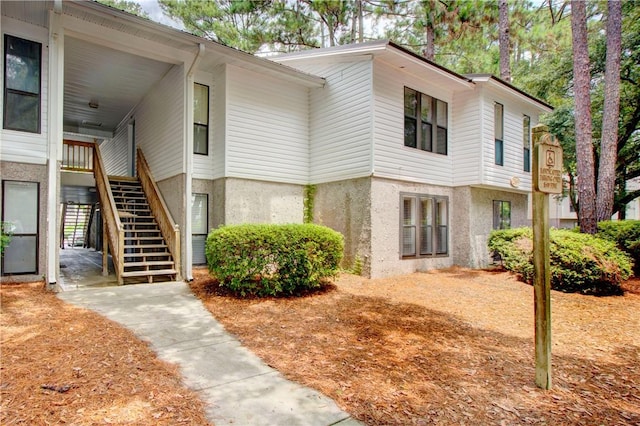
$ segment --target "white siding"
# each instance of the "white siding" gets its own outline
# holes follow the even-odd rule
[[[212,162],[212,179],[217,179],[226,176],[226,172],[225,168],[226,164],[226,90],[226,75],[225,66],[219,66],[213,73],[214,80],[213,89],[211,96],[212,109],[210,126],[213,126],[211,135],[212,139],[210,146],[210,155]]]
[[[414,75],[402,72],[383,63],[376,62],[374,72],[375,121],[374,140],[374,176],[391,178],[415,182],[451,186],[453,182],[452,175],[452,151],[451,147],[457,145],[456,134],[452,130],[452,117],[455,111],[452,107],[452,93],[429,82],[429,77],[427,71],[421,79]],[[439,99],[448,103],[448,151],[449,155],[442,155],[404,146],[404,90],[405,86]]]
[[[372,62],[368,56],[365,60],[354,58],[353,62],[341,62],[314,66],[311,72],[326,78],[326,87],[312,91],[311,100],[311,143],[310,156],[311,160],[310,179],[312,183],[319,183],[370,176],[372,168],[372,97]]]
[[[309,140],[308,111],[308,89],[287,83],[240,68],[228,65],[226,75],[227,114],[226,143],[226,176],[300,184],[308,183],[309,156],[308,151]]]
[[[205,85],[209,87],[209,138],[208,155],[197,154],[193,154],[193,178],[206,179],[214,179],[213,155],[214,157],[213,148],[215,129],[213,119],[215,112],[216,83],[212,74],[199,72],[194,77],[195,83]],[[193,152],[192,146],[189,151]],[[192,123],[188,123],[188,125],[193,125]]]
[[[184,172],[184,130],[185,110],[184,99],[185,79],[182,65],[174,65],[162,80],[151,89],[134,111],[136,137],[136,145],[142,149],[156,180],[163,180]]]
[[[2,31],[1,47],[3,60],[0,66],[4,67],[4,33],[42,44],[41,85],[41,130],[40,134],[0,129],[0,159],[7,161],[40,164],[46,164],[48,153],[48,64],[48,32],[45,28],[34,26],[24,22],[14,20],[3,16],[1,25]]]
[[[523,116],[528,114],[531,118],[531,128],[538,123],[538,111],[530,105],[512,98],[490,87],[485,86],[483,96],[483,107],[482,111],[484,120],[483,141],[483,184],[492,187],[514,189],[511,185],[511,179],[515,177],[521,181],[517,189],[527,191],[531,190],[531,172],[524,172],[523,153]],[[494,116],[494,106],[496,102],[504,105],[504,166],[495,165]]]
[[[482,144],[480,100],[477,90],[454,94],[453,98],[451,128],[450,132],[451,138],[456,144],[450,144],[449,151],[453,161],[453,186],[479,184],[481,180]]]
[[[118,128],[114,137],[101,143],[99,147],[101,156],[106,170],[109,175],[126,176],[128,172],[128,125],[124,124]]]

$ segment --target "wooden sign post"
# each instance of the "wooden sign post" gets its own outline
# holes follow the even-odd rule
[[[545,389],[551,389],[552,385],[551,372],[551,309],[550,296],[549,213],[549,194],[561,194],[563,189],[562,178],[562,149],[543,124],[532,128],[533,138],[533,245],[534,277],[535,342],[535,356],[536,370],[535,381],[538,387]]]

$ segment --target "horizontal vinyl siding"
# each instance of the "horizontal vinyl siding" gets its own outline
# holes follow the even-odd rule
[[[531,116],[531,128],[537,124],[538,112],[529,105],[508,98],[497,91],[485,87],[484,98],[484,106],[483,111],[485,123],[483,135],[484,145],[484,184],[491,187],[504,188],[512,188],[510,180],[515,177],[520,180],[519,190],[530,191],[532,181],[530,172],[524,172],[523,155],[523,118],[525,114]],[[504,166],[495,165],[494,116],[494,106],[496,102],[504,104]]]
[[[31,41],[41,43],[42,47],[41,82],[41,97],[40,101],[41,109],[40,134],[18,131],[0,129],[0,160],[7,161],[38,164],[46,164],[48,155],[48,58],[48,33],[46,29],[8,18],[2,17],[1,29],[2,33],[0,42],[2,51],[2,69],[4,73],[4,33]],[[4,91],[4,78],[1,82]],[[2,107],[4,108],[4,98]]]
[[[155,179],[159,181],[182,173],[184,168],[184,74],[182,65],[175,65],[158,84],[156,84],[135,109],[134,114],[135,119],[136,145],[141,148],[148,162]]]
[[[452,130],[452,118],[454,111],[452,107],[452,94],[429,83],[428,74],[421,79],[380,62],[376,62],[374,76],[375,121],[374,138],[374,176],[384,177],[417,182],[449,186],[453,185],[452,170],[452,148],[456,143],[455,134]],[[448,155],[442,155],[404,146],[404,86],[437,98],[448,103]]]
[[[303,184],[308,183],[309,152],[308,147],[309,134],[308,119],[308,90],[304,88],[236,67],[228,66],[226,76],[227,113],[226,142],[226,176],[281,182]]]
[[[102,159],[106,170],[109,175],[124,176],[128,175],[128,125],[124,124],[118,128],[114,137],[113,138],[102,143],[99,147]]]
[[[192,154],[193,156],[193,178],[204,179],[213,179],[214,177],[213,157],[214,123],[212,119],[214,115],[215,100],[216,92],[216,84],[212,75],[207,73],[197,73],[195,76],[195,83],[205,85],[209,87],[209,134],[208,155],[196,154]],[[191,147],[191,152],[193,153],[193,147]]]
[[[372,105],[371,101],[372,61],[368,57],[364,60],[356,60],[347,63],[317,64],[310,71],[327,79],[326,87],[319,89],[313,89],[311,97],[311,143],[310,156],[311,160],[310,177],[312,183],[320,183],[367,176],[371,174],[371,147]]]
[[[212,105],[212,112],[210,115],[212,129],[210,134],[212,138],[210,155],[212,163],[212,175],[211,179],[217,179],[226,176],[225,166],[226,162],[225,154],[226,138],[226,70],[225,66],[220,66],[214,72],[213,92],[211,101]]]
[[[482,149],[481,118],[480,101],[478,91],[459,93],[454,96],[452,111],[452,128],[450,133],[456,144],[450,144],[450,154],[453,160],[453,182],[454,186],[479,184],[481,180]]]

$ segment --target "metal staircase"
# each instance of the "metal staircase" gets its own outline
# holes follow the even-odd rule
[[[110,176],[109,182],[119,217],[124,230],[124,245],[122,278],[128,281],[143,279],[150,283],[156,280],[175,280],[178,274],[173,257],[162,235],[160,228],[153,215],[139,179],[135,178]]]

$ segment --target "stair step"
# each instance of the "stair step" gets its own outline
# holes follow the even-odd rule
[[[173,265],[175,261],[171,260],[166,260],[168,261],[161,261],[139,262],[124,262],[124,266],[125,268],[132,267],[141,267],[158,266]]]
[[[174,269],[163,269],[159,270],[137,271],[130,271],[122,273],[122,277],[126,278],[127,277],[140,277],[154,275],[176,275],[177,271]]]
[[[145,249],[150,249],[165,248],[168,246],[167,245],[163,243],[164,244],[151,244],[131,245],[125,245],[124,248],[125,250],[130,249],[140,249],[144,250]]]
[[[149,257],[165,257],[169,259],[165,260],[153,260],[148,262],[164,262],[169,261],[174,262],[169,258],[171,258],[171,254],[167,250],[162,252],[154,252],[132,253],[125,253],[124,256],[126,258],[136,258],[140,257],[144,258]],[[125,260],[125,266],[128,266],[128,264]]]

